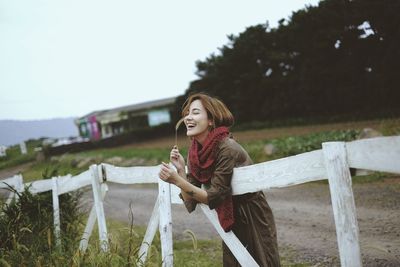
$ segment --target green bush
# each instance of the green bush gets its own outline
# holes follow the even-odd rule
[[[251,142],[244,144],[244,146],[251,156],[255,163],[263,162],[269,160],[286,157],[316,150],[321,149],[323,142],[334,141],[351,141],[356,139],[360,132],[359,130],[343,130],[339,131],[333,131],[323,132],[311,134],[300,136],[296,136]],[[276,148],[276,152],[272,155],[269,156],[264,153],[263,149],[266,144],[272,144]]]
[[[25,142],[27,150],[27,154],[21,154],[20,146],[19,144],[8,147],[6,151],[6,156],[4,157],[0,157],[0,170],[26,163],[34,161],[36,157],[36,153],[34,149],[41,146],[42,139],[32,139],[25,141]]]
[[[343,131],[334,131],[324,132],[312,134],[306,136],[302,136],[283,138],[272,140],[271,143],[276,146],[280,154],[284,156],[290,156],[323,148],[321,143],[331,141],[351,141],[356,139],[360,132],[356,130],[345,130]]]
[[[9,205],[3,204],[0,219],[0,258],[2,258],[3,264],[7,263],[13,266],[34,266],[38,264],[51,265],[55,257],[63,256],[68,259],[74,252],[79,244],[81,228],[81,221],[82,215],[80,211],[79,203],[81,195],[79,191],[72,193],[67,193],[59,196],[61,223],[61,247],[57,247],[54,236],[52,195],[51,191],[32,195],[28,187],[22,192],[13,191],[18,195],[18,200],[12,201]],[[44,174],[45,178],[57,175],[57,171],[48,171]]]

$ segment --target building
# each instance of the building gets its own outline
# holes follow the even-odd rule
[[[113,136],[134,130],[149,127],[153,127],[162,124],[171,122],[171,114],[175,101],[176,97],[175,97],[152,101],[106,110],[94,111],[86,115],[75,120],[77,126],[81,137],[96,140]]]

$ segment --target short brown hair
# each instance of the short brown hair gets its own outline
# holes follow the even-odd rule
[[[207,112],[208,118],[212,120],[213,124],[213,127],[221,127],[219,126],[231,127],[234,122],[234,118],[231,112],[223,102],[216,98],[208,95],[204,93],[196,93],[191,95],[190,95],[184,103],[182,109],[182,117],[185,117],[187,115],[191,103],[196,100],[200,100]]]

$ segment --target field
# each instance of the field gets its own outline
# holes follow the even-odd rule
[[[285,266],[335,266],[339,264],[334,224],[327,182],[315,182],[283,189],[266,191],[267,199],[273,210],[278,230],[278,241],[282,258]],[[357,176],[353,178],[353,186],[358,216],[362,257],[364,266],[400,266],[400,197],[400,180],[398,176],[385,173],[373,173],[367,176]],[[336,140],[350,141],[357,137],[364,128],[372,128],[386,135],[400,135],[400,120],[384,120],[296,127],[291,127],[234,132],[234,136],[249,152],[255,162],[270,160],[317,149],[321,142]],[[4,178],[21,171],[27,180],[39,179],[43,170],[54,168],[62,175],[68,172],[75,174],[87,169],[91,163],[107,162],[122,166],[145,165],[156,165],[162,160],[167,161],[170,147],[174,144],[173,132],[171,136],[146,142],[110,149],[91,151],[57,157],[41,163],[31,162],[1,169],[0,176]],[[203,247],[199,246],[201,253],[208,253],[206,247],[212,247],[214,263],[220,262],[220,246],[215,232],[199,210],[189,216],[182,206],[173,206],[173,227],[177,266],[210,266],[210,263],[198,256],[196,264],[190,259],[185,259],[185,255],[194,252],[193,239],[184,231],[189,229]],[[151,186],[127,186],[110,185],[110,190],[106,199],[106,217],[117,222],[112,224],[113,231],[126,228],[130,225],[129,203],[132,203],[133,221],[135,227],[142,228],[147,224],[158,190]],[[178,144],[184,154],[190,141],[185,136],[179,136]],[[278,150],[272,155],[266,155],[263,151],[265,144],[273,144]],[[86,202],[90,203],[91,199],[90,194],[85,194]]]

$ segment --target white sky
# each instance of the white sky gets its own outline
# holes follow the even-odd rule
[[[248,27],[268,21],[271,27],[276,27],[279,19],[288,17],[295,11],[309,5],[316,5],[319,0],[252,0],[248,1],[230,0],[205,0],[199,1],[177,0],[164,1],[146,0],[108,0],[0,0],[0,119],[13,119],[26,120],[78,116],[82,116],[94,110],[105,109],[175,96],[183,94],[191,81],[197,78],[195,74],[195,61],[204,59],[228,42],[227,35],[232,34],[237,35]]]

